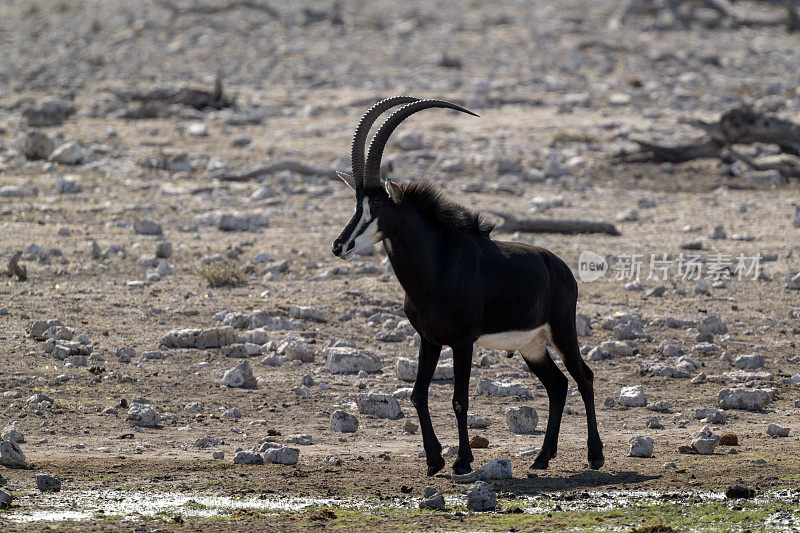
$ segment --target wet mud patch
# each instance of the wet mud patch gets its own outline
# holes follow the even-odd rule
[[[417,529],[422,526],[458,531],[478,529],[492,531],[532,528],[543,530],[616,531],[649,525],[663,526],[665,531],[697,531],[714,529],[725,523],[729,527],[761,531],[790,531],[800,529],[800,490],[785,489],[764,493],[750,499],[726,499],[724,493],[709,491],[678,492],[644,491],[573,491],[525,495],[500,492],[497,511],[484,513],[468,512],[463,494],[447,494],[445,511],[424,511],[418,509],[419,497],[365,498],[346,499],[263,494],[246,497],[236,497],[200,493],[99,490],[66,491],[54,494],[20,493],[13,507],[2,512],[3,521],[14,531],[39,529],[46,525],[84,530],[113,529],[136,523],[158,523],[180,528],[214,530],[245,524],[281,531],[324,523],[346,531],[367,528]]]

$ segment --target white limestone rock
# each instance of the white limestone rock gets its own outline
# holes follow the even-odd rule
[[[132,403],[125,419],[140,427],[156,427],[159,423],[161,418],[159,414],[149,405],[141,403]]]
[[[492,380],[484,377],[479,383],[477,387],[478,394],[483,394],[497,396],[516,396],[528,398],[531,397],[530,390],[524,385]]]
[[[704,426],[699,433],[697,433],[692,441],[692,447],[696,449],[699,454],[704,455],[708,455],[713,454],[714,449],[718,445],[720,438],[718,435],[713,434],[711,430],[708,426]]]
[[[218,348],[232,344],[237,343],[239,339],[235,329],[229,326],[223,326],[204,329],[196,328],[181,329],[172,331],[163,336],[159,345],[169,348],[195,348],[199,349]]]
[[[474,429],[485,429],[489,427],[491,422],[487,417],[482,416],[475,413],[467,412],[467,423],[469,428]]]
[[[765,389],[725,388],[718,393],[718,407],[722,409],[736,409],[754,411],[760,411],[764,409],[771,399],[771,395],[769,391]]]
[[[511,462],[506,459],[492,461],[469,473],[461,475],[453,474],[451,478],[454,483],[469,483],[477,481],[496,481],[512,479],[513,477]]]
[[[635,385],[637,386],[623,387],[620,392],[619,401],[621,405],[629,407],[642,407],[647,405],[646,397],[642,385]]]
[[[467,493],[467,506],[468,510],[478,512],[491,511],[495,509],[497,504],[496,495],[494,491],[490,485],[482,481],[478,481]]]
[[[14,442],[20,444],[25,442],[24,434],[19,428],[16,421],[15,421],[5,427],[0,435],[0,440]]]
[[[402,357],[396,360],[395,368],[398,379],[402,381],[411,382],[415,382],[418,370],[418,362]],[[446,380],[454,380],[454,373],[452,363],[441,363],[441,361],[436,368],[432,379],[435,381]]]
[[[359,426],[359,422],[356,416],[341,410],[337,410],[332,414],[331,421],[331,430],[336,432],[347,433],[355,433]]]
[[[55,148],[48,158],[51,161],[69,165],[78,165],[86,159],[86,154],[82,147],[75,141],[69,141]]]
[[[18,443],[11,441],[2,440],[4,441],[0,441],[0,464],[12,468],[24,468],[26,465],[26,458]]]
[[[774,423],[771,423],[767,426],[766,431],[767,435],[774,437],[788,437],[790,433],[790,427],[784,427]]]
[[[747,354],[739,356],[734,359],[733,364],[737,368],[749,370],[755,370],[763,367],[765,362],[765,357],[761,354]]]
[[[538,416],[534,408],[530,406],[520,406],[516,407],[510,407],[506,408],[505,412],[506,421],[510,431],[516,434],[534,434],[538,421]]]
[[[374,355],[362,353],[353,348],[347,347],[330,347],[325,350],[325,368],[330,372],[334,374],[356,374],[362,371],[370,373],[376,372],[380,370],[382,366],[380,358]]]
[[[287,465],[293,465],[297,463],[299,458],[300,449],[283,446],[285,447],[271,448],[264,452],[264,460],[269,463]]]
[[[260,454],[252,452],[244,451],[240,451],[235,454],[233,460],[234,464],[255,465],[260,465],[264,464],[264,458]]]
[[[629,449],[628,456],[633,457],[647,458],[652,457],[654,446],[654,440],[650,437],[634,436],[629,441]]]
[[[248,361],[243,360],[234,367],[228,370],[223,374],[222,383],[227,386],[233,388],[257,388],[257,381],[253,374],[252,369]]]
[[[404,415],[401,409],[397,398],[392,395],[383,393],[376,391],[372,391],[366,394],[358,394],[356,398],[356,403],[360,413],[375,416],[379,418],[396,419],[402,418]]]

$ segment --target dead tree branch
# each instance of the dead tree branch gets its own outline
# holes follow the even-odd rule
[[[179,16],[188,15],[214,15],[239,9],[248,9],[265,13],[276,19],[280,18],[280,14],[277,10],[266,4],[251,0],[239,0],[220,5],[199,5],[193,4],[188,7],[180,7],[167,0],[158,0],[157,3],[162,7],[170,12],[170,22],[174,22]]]
[[[783,161],[775,163],[759,163],[751,157],[736,150],[732,146],[728,146],[724,149],[734,158],[741,161],[754,170],[759,171],[777,170],[784,177],[800,178],[800,166],[794,165],[790,162]]]
[[[328,178],[338,178],[334,170],[317,168],[296,161],[286,160],[281,160],[270,164],[242,172],[234,172],[224,171],[212,174],[211,177],[223,181],[231,181],[235,182],[252,180],[262,175],[272,174],[283,171],[290,171],[298,174],[305,175],[321,176]]]
[[[723,114],[717,122],[711,123],[696,120],[687,122],[697,128],[705,131],[705,135],[689,143],[673,146],[661,145],[633,138],[640,148],[638,152],[617,154],[616,159],[625,162],[667,162],[678,163],[695,159],[721,157],[724,148],[733,156],[758,170],[758,166],[768,169],[778,169],[785,177],[797,177],[800,173],[800,168],[789,163],[781,163],[777,165],[761,165],[731,148],[732,145],[760,143],[777,145],[782,153],[800,157],[800,125],[772,115],[758,112],[750,106],[745,105],[730,110]]]
[[[166,104],[177,104],[190,106],[198,110],[211,109],[221,109],[235,106],[234,99],[224,94],[221,70],[217,70],[214,86],[212,90],[185,87],[178,90],[159,88],[146,91],[125,91],[109,90],[112,94],[125,101],[141,102],[147,105],[157,101]],[[142,118],[149,118],[147,115]]]
[[[589,233],[601,233],[616,236],[621,234],[612,223],[569,219],[543,219],[539,218],[531,219],[518,218],[508,213],[495,211],[490,211],[491,214],[503,219],[503,224],[496,228],[496,230],[510,233],[514,232],[574,234]]]
[[[788,32],[800,31],[800,18],[797,11],[797,0],[764,0],[764,3],[774,4],[784,8],[786,15],[771,19],[749,18],[737,14],[732,6],[733,0],[625,0],[620,8],[609,20],[609,26],[612,30],[617,28],[635,15],[643,15],[655,18],[662,12],[669,12],[674,25],[685,28],[695,21],[713,27],[725,24],[730,27],[757,27],[764,26],[768,27],[785,25]],[[698,14],[700,8],[716,12],[718,18],[710,20]]]

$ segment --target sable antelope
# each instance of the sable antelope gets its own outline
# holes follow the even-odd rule
[[[432,107],[449,108],[475,116],[471,111],[447,101],[400,96],[380,101],[366,112],[355,131],[352,148],[352,175],[340,172],[339,176],[356,191],[355,214],[332,245],[332,254],[347,260],[360,249],[382,241],[405,295],[404,312],[420,336],[418,373],[411,398],[419,416],[429,476],[444,468],[440,443],[434,433],[428,407],[428,390],[443,344],[453,348],[454,382],[453,406],[458,425],[459,453],[452,470],[457,474],[469,473],[473,459],[467,433],[468,388],[474,344],[496,350],[519,350],[531,372],[543,382],[549,398],[549,416],[543,445],[531,468],[544,469],[556,455],[558,434],[567,393],[567,379],[548,354],[546,340],[557,350],[566,367],[576,381],[586,408],[588,428],[588,457],[591,468],[598,469],[605,463],[597,427],[594,406],[593,373],[580,356],[576,328],[577,284],[568,266],[549,250],[520,243],[495,241],[489,237],[494,226],[479,214],[450,201],[428,181],[400,185],[390,180],[382,181],[379,176],[382,153],[391,134],[404,119],[417,112]],[[364,151],[369,129],[382,112],[402,104],[375,133],[365,162]]]

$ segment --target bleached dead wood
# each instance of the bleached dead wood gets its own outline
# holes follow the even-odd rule
[[[197,15],[214,15],[238,9],[248,9],[263,12],[274,18],[280,18],[279,12],[272,7],[264,3],[251,0],[238,0],[218,5],[206,4],[201,4],[193,2],[187,7],[182,7],[168,0],[158,0],[158,4],[170,12],[170,22],[174,22],[179,16],[192,14]]]
[[[147,103],[156,102],[161,102],[165,104],[178,104],[190,106],[198,110],[209,109],[221,109],[234,106],[236,101],[224,94],[221,70],[217,70],[214,86],[212,90],[185,87],[177,90],[160,88],[144,91],[123,91],[110,89],[110,92],[122,100]]]
[[[798,4],[797,0],[762,0],[766,3],[781,6],[785,13],[769,19],[763,18],[753,18],[740,15],[733,9],[733,0],[624,0],[609,21],[609,27],[615,29],[635,15],[644,15],[654,18],[661,12],[666,11],[670,13],[674,25],[686,28],[691,22],[698,21],[713,27],[723,24],[732,27],[785,26],[789,32],[800,31],[800,17],[797,10]],[[717,13],[716,20],[701,19],[697,12],[700,7]]]
[[[761,163],[755,160],[751,157],[736,150],[732,146],[727,146],[724,150],[734,158],[740,160],[754,170],[761,171],[776,170],[784,177],[800,178],[800,166],[789,161],[781,161],[773,163],[769,163],[765,162]]]
[[[508,213],[495,211],[490,211],[491,214],[503,219],[503,224],[497,227],[496,230],[506,232],[549,233],[570,234],[593,233],[602,233],[615,236],[621,235],[613,224],[604,222],[569,219],[519,218]]]
[[[221,181],[247,181],[258,177],[264,175],[272,174],[283,171],[289,171],[304,175],[310,175],[331,178],[338,178],[334,170],[318,168],[295,161],[289,160],[281,160],[246,171],[238,172],[223,171],[211,174],[211,178],[218,179]]]
[[[723,114],[717,122],[708,122],[696,120],[687,123],[704,131],[704,135],[691,142],[673,146],[662,145],[638,139],[632,139],[640,148],[639,152],[617,154],[616,159],[625,162],[641,162],[646,161],[679,163],[695,159],[722,157],[727,154],[741,160],[756,170],[779,170],[784,177],[797,177],[800,173],[800,166],[789,163],[770,165],[761,164],[733,149],[731,145],[760,143],[777,145],[782,153],[800,157],[800,124],[765,113],[758,112],[750,106],[745,105],[730,110]]]

